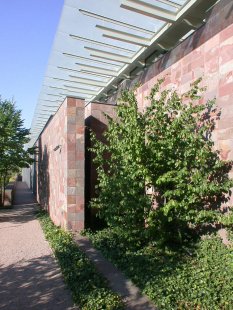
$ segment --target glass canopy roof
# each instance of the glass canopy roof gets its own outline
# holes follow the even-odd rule
[[[122,80],[133,78],[146,67],[157,60],[159,56],[172,48],[198,27],[203,24],[206,12],[217,0],[136,0],[65,0],[63,9],[44,78],[31,126],[31,145],[35,142],[51,115],[54,115],[66,96],[82,98],[87,102],[96,101],[105,102],[117,89]]]

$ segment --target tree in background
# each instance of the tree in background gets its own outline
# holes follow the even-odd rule
[[[16,109],[14,102],[7,100],[2,100],[0,96],[0,186],[1,190],[0,195],[0,204],[4,204],[5,187],[11,175],[20,171],[24,167],[28,167],[33,161],[32,156],[35,151],[34,147],[25,150],[24,145],[29,142],[29,130],[23,127],[23,121],[21,117],[21,111]]]
[[[104,218],[110,226],[120,227],[126,231],[143,231],[154,238],[158,236],[162,239],[181,241],[192,226],[196,228],[202,225],[218,223],[222,221],[221,205],[228,200],[232,183],[228,176],[228,174],[232,167],[232,161],[222,161],[219,156],[219,152],[214,150],[214,144],[211,138],[219,114],[215,106],[215,100],[199,104],[204,89],[199,87],[200,79],[191,86],[190,91],[180,96],[176,91],[167,90],[160,92],[161,80],[156,84],[149,95],[150,104],[142,114],[138,109],[138,104],[134,91],[124,91],[120,102],[116,108],[117,115],[116,119],[109,118],[109,127],[105,134],[106,144],[101,143],[93,136],[94,146],[92,150],[96,156],[94,161],[97,165],[98,179],[98,197],[92,201],[92,206],[99,209],[99,216]],[[146,188],[150,188],[151,195],[147,194]]]

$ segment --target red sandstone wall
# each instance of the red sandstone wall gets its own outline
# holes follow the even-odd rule
[[[48,210],[52,219],[56,225],[59,225],[66,229],[79,230],[84,229],[84,102],[78,99],[66,98],[58,111],[47,125],[39,138],[38,142],[39,151],[37,169],[37,183],[38,185],[37,198],[41,205]]]
[[[216,134],[215,138],[218,149],[222,149],[222,155],[223,159],[233,159],[233,3],[229,0],[221,0],[213,9],[210,13],[205,26],[202,27],[191,36],[149,68],[145,75],[140,77],[143,84],[138,90],[138,97],[143,106],[146,104],[145,96],[149,95],[149,89],[153,86],[157,79],[167,75],[164,85],[164,87],[174,87],[182,93],[188,90],[190,83],[200,77],[203,77],[203,85],[208,87],[203,100],[216,98],[217,105],[222,109],[222,114],[217,126]]]
[[[190,83],[200,77],[203,77],[203,85],[207,86],[207,91],[205,95],[205,100],[216,97],[218,105],[229,111],[229,105],[232,101],[233,95],[233,10],[233,4],[231,0],[221,0],[210,12],[205,25],[198,30],[192,35],[170,52],[168,53],[153,65],[142,75],[138,77],[143,86],[138,89],[138,97],[143,106],[146,104],[145,96],[149,95],[149,91],[159,77],[167,77],[163,87],[174,87],[182,93],[188,90]],[[222,124],[224,121],[225,126],[232,126],[232,116],[228,115],[228,119],[224,113],[223,117],[219,124],[219,129],[223,129]]]

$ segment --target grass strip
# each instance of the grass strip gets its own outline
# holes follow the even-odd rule
[[[107,281],[98,273],[93,265],[86,256],[82,253],[74,242],[71,233],[65,231],[55,226],[50,219],[47,213],[41,211],[36,215],[40,221],[44,234],[50,245],[59,264],[66,284],[71,291],[74,303],[78,305],[83,310],[116,310],[125,309],[119,296],[114,293],[108,288]]]

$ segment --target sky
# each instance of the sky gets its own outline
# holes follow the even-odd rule
[[[25,128],[30,128],[32,119],[45,72],[56,31],[64,1],[65,0],[0,0],[0,95],[2,99],[14,99],[17,108],[21,110]]]

